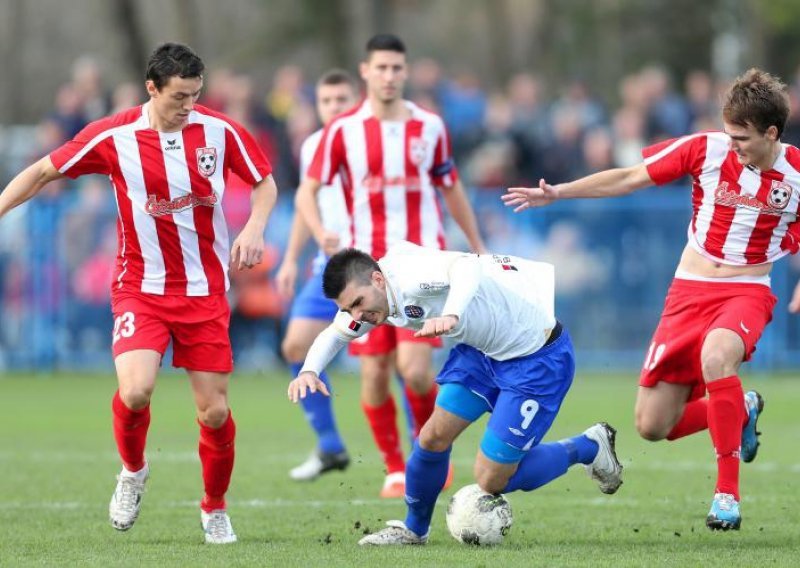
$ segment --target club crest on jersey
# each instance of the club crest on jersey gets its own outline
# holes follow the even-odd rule
[[[788,183],[777,180],[772,181],[770,192],[768,195],[768,203],[772,208],[781,210],[786,208],[792,196],[792,188]]]
[[[426,159],[428,145],[427,141],[420,137],[410,137],[408,144],[408,155],[409,159],[414,165],[419,166]]]
[[[197,164],[199,173],[208,178],[215,173],[217,162],[217,153],[216,148],[210,147],[196,148]]]
[[[424,316],[424,310],[422,307],[414,305],[408,305],[404,307],[404,312],[407,317],[413,319],[418,319]]]

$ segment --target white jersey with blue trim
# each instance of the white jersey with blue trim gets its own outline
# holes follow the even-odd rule
[[[389,308],[388,324],[414,330],[421,330],[426,319],[446,315],[459,316],[458,325],[446,335],[461,343],[468,344],[495,360],[506,360],[533,354],[544,345],[556,323],[554,311],[554,267],[550,264],[504,255],[482,255],[425,248],[406,242],[395,244],[378,263],[386,279]],[[308,354],[303,369],[319,373],[341,347],[371,330],[375,326],[353,320],[346,312],[339,312],[331,325],[317,339]]]

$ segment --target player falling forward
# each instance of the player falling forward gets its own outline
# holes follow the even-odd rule
[[[111,298],[114,318],[113,352],[119,387],[112,400],[114,435],[123,466],[108,509],[112,526],[121,532],[131,528],[139,515],[144,487],[150,471],[144,452],[150,417],[150,401],[164,352],[172,338],[174,366],[185,368],[193,390],[200,430],[199,451],[205,493],[200,505],[205,542],[219,544],[237,541],[227,512],[225,498],[234,465],[235,426],[226,394],[233,361],[228,331],[230,312],[225,293],[229,285],[228,263],[241,269],[260,263],[264,247],[263,231],[277,196],[270,165],[249,133],[228,117],[195,104],[203,86],[204,63],[188,46],[168,42],[155,49],[148,62],[146,74],[147,103],[90,124],[74,138],[15,177],[0,195],[0,216],[36,195],[48,182],[67,176],[73,179],[86,174],[105,174],[111,179],[118,207],[119,248]],[[228,237],[221,205],[228,171],[252,184],[252,213],[228,254]]]
[[[294,377],[298,374],[310,346],[316,336],[326,327],[337,311],[335,303],[324,296],[322,289],[322,274],[327,258],[322,248],[314,261],[313,274],[305,284],[293,303],[286,334],[282,343],[282,350]],[[315,393],[303,399],[301,403],[307,421],[314,431],[318,440],[317,448],[305,462],[290,471],[290,478],[297,480],[311,480],[329,471],[345,469],[351,461],[338,430],[330,397]],[[316,84],[316,103],[318,115],[323,125],[327,125],[333,118],[351,107],[357,102],[357,86],[354,79],[345,71],[334,69],[322,75]],[[330,185],[321,187],[317,197],[322,222],[329,240],[323,248],[336,249],[350,244],[350,222],[341,184],[337,175]],[[288,298],[294,294],[298,259],[311,234],[299,213],[295,212],[288,244],[283,261],[276,275],[276,281],[281,294]],[[300,166],[303,177],[323,135],[320,129],[307,138],[301,146]],[[320,377],[330,391],[330,382],[324,371]]]
[[[324,291],[342,310],[312,345],[300,374],[289,384],[288,397],[295,402],[317,391],[327,394],[327,388],[318,376],[335,354],[345,345],[382,323],[413,330],[418,337],[450,336],[457,342],[436,381],[441,385],[433,415],[423,427],[408,461],[406,472],[406,502],[408,509],[406,521],[388,521],[388,527],[361,539],[361,545],[413,545],[427,542],[434,506],[445,482],[452,442],[472,423],[486,412],[491,413],[474,466],[476,480],[482,490],[492,493],[533,490],[563,475],[572,464],[583,463],[604,493],[615,493],[621,484],[622,467],[615,454],[615,430],[603,422],[594,425],[580,435],[554,443],[540,443],[556,416],[574,377],[574,356],[570,336],[554,316],[553,266],[501,255],[477,255],[424,248],[408,243],[397,243],[380,262],[352,248],[332,256],[323,275]]]
[[[774,261],[799,249],[797,214],[800,207],[800,150],[780,141],[790,108],[785,85],[772,75],[753,68],[735,80],[725,97],[722,113],[725,132],[705,132],[663,142],[643,150],[644,162],[634,167],[606,170],[569,183],[552,186],[541,180],[538,188],[510,188],[502,200],[517,211],[570,198],[619,196],[653,184],[662,185],[691,175],[693,214],[688,230],[688,239],[665,302],[665,308],[644,362],[635,410],[637,431],[647,440],[674,440],[708,428],[716,454],[718,471],[713,502],[705,524],[713,530],[739,529],[741,523],[739,481],[740,458],[747,462],[754,460],[759,446],[757,420],[763,408],[763,399],[755,390],[744,393],[737,373],[742,362],[750,358],[765,327],[771,319],[776,299],[771,292],[769,273]],[[800,285],[789,306],[792,311],[800,310]]]
[[[297,192],[296,203],[315,239],[327,254],[335,253],[339,247],[330,245],[336,236],[327,231],[321,220],[316,195],[322,186],[340,177],[351,222],[351,245],[380,259],[392,244],[404,240],[431,247],[444,248],[444,236],[437,191],[441,194],[449,211],[466,236],[472,249],[480,253],[483,249],[476,222],[450,153],[449,135],[441,118],[402,98],[402,91],[407,75],[406,49],[402,41],[394,35],[380,34],[368,40],[366,60],[360,65],[360,73],[366,84],[366,99],[350,111],[332,121],[326,128],[307,175]],[[380,325],[350,346],[350,353],[360,357],[362,374],[361,400],[363,409],[384,462],[387,474],[380,495],[384,497],[403,497],[405,466],[396,419],[396,406],[389,390],[391,369],[394,363],[406,384],[405,392],[417,427],[426,422],[435,405],[436,392],[431,365],[433,347],[442,345],[439,337],[417,337],[406,330]]]

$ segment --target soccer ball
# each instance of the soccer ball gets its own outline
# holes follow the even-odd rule
[[[452,536],[461,543],[483,546],[499,545],[512,526],[513,518],[510,504],[502,494],[493,495],[484,491],[475,483],[462,488],[453,495],[448,505],[446,517],[446,524]]]

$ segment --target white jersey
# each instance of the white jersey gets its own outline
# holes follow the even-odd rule
[[[459,322],[447,335],[482,352],[491,358],[502,361],[533,354],[544,345],[556,323],[554,312],[554,269],[552,265],[504,255],[479,255],[425,248],[406,242],[392,246],[379,264],[387,282],[387,296],[390,313],[387,324],[419,331],[427,319],[444,315],[457,315]],[[344,312],[339,312],[332,323],[315,341],[308,354],[303,370],[319,374],[345,344],[367,333],[373,326],[365,322],[357,322]]]

